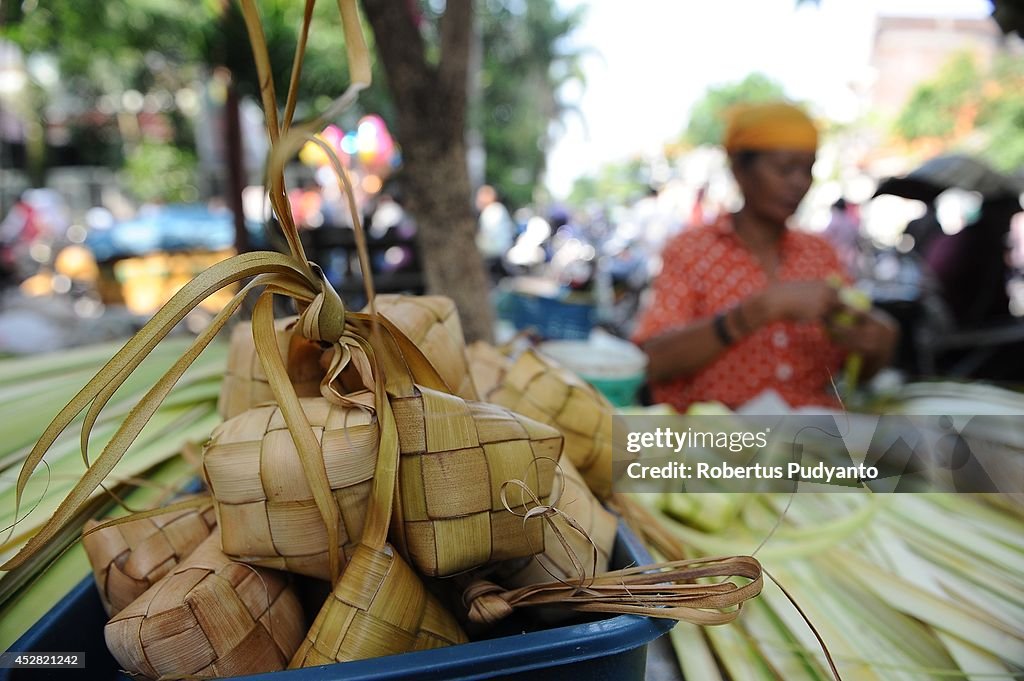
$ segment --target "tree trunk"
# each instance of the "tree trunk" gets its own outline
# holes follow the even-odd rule
[[[235,247],[237,254],[251,251],[245,219],[242,196],[245,184],[243,165],[243,153],[238,89],[234,78],[232,74],[228,78],[227,94],[224,111],[226,132],[227,203],[232,211],[235,234]]]
[[[490,287],[475,240],[476,223],[467,168],[465,135],[469,50],[472,28],[472,0],[449,0],[441,25],[441,57],[437,67],[426,63],[425,46],[414,13],[415,3],[395,0],[364,0],[363,5],[375,35],[376,48],[387,74],[398,117],[396,134],[402,149],[408,208],[418,224],[418,239],[429,292],[450,296],[458,307],[467,341],[493,338],[493,321],[489,293]]]

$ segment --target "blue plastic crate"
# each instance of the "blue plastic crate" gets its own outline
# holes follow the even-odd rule
[[[346,663],[242,677],[251,681],[427,681],[485,679],[505,679],[527,681],[564,681],[568,679],[619,681],[643,681],[648,643],[666,633],[674,624],[671,620],[621,615],[474,642],[462,645]],[[9,649],[18,652],[85,652],[86,669],[45,670],[33,669],[0,669],[0,681],[28,679],[52,679],[127,680],[107,650],[102,632],[107,618],[90,575]],[[621,522],[611,562],[615,568],[651,563],[651,557],[637,539]]]
[[[545,339],[587,339],[595,323],[596,313],[594,304],[568,301],[561,299],[527,294],[513,291],[506,294],[498,305],[499,316],[509,321],[519,330],[531,329]]]

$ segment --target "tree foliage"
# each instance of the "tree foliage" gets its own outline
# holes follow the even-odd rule
[[[55,56],[62,77],[55,98],[64,108],[58,115],[82,116],[95,126],[97,121],[91,114],[104,99],[119,108],[122,95],[130,90],[171,99],[181,89],[203,83],[207,70],[220,65],[228,68],[241,95],[259,96],[258,80],[240,8],[235,0],[107,0],[81,3],[75,0],[50,0],[44,3],[5,3],[0,37],[13,41],[27,54],[43,53]],[[322,2],[316,6],[300,83],[298,117],[312,115],[343,88],[348,66],[335,4]],[[287,85],[302,18],[303,3],[286,0],[262,0],[259,4],[274,77],[280,89]],[[360,101],[365,108],[390,116],[390,102],[384,87],[378,85],[365,92]],[[82,137],[76,125],[72,125],[72,136]],[[189,141],[192,135],[179,136],[178,141]],[[104,152],[96,158],[112,158]]]
[[[772,101],[785,98],[785,91],[781,84],[765,75],[756,72],[748,75],[741,81],[710,88],[704,96],[691,108],[690,119],[683,135],[684,141],[694,146],[720,144],[724,133],[724,114],[729,107],[742,102]]]
[[[147,64],[147,55],[160,55],[164,61],[177,66],[198,63],[201,28],[210,16],[210,3],[197,4],[178,0],[109,0],[105,2],[83,3],[72,0],[54,0],[43,3],[4,3],[3,37],[20,46],[26,53],[47,52],[57,55],[62,74],[81,90],[75,93],[85,97],[91,91],[112,91],[144,87],[158,70]]]
[[[1019,58],[1009,55],[998,56],[989,67],[981,67],[967,52],[953,56],[934,78],[918,86],[905,104],[894,124],[894,132],[902,139],[912,141],[924,138],[940,139],[949,146],[964,146],[978,153],[999,169],[1014,172],[1024,167],[1024,95],[1024,65]]]
[[[185,203],[194,201],[199,197],[195,185],[196,158],[194,154],[171,145],[148,141],[133,148],[127,156],[123,172],[127,188],[138,200],[146,202]]]
[[[913,92],[895,121],[895,132],[905,139],[911,140],[923,137],[946,137],[953,133],[966,104],[977,98],[980,86],[978,68],[971,53],[958,53],[943,67],[935,78],[918,86]]]
[[[481,38],[484,53],[480,78],[482,95],[475,123],[482,130],[487,158],[486,181],[498,187],[512,208],[534,200],[533,192],[543,176],[550,139],[549,130],[569,109],[558,94],[562,86],[570,80],[583,80],[579,51],[567,46],[567,38],[582,20],[583,7],[566,12],[560,10],[554,0],[487,0],[479,3]]]
[[[1002,170],[1019,173],[1024,167],[1024,81],[1024,63],[1018,58],[1007,57],[997,60],[993,68],[979,110],[976,124],[986,137],[984,156]]]
[[[640,157],[621,162],[604,164],[596,173],[578,178],[574,183],[569,198],[569,203],[578,206],[594,201],[607,205],[623,205],[639,199],[649,191],[650,179],[648,166]]]
[[[203,80],[203,71],[218,65],[229,67],[241,95],[258,96],[258,82],[240,9],[236,0],[49,0],[44,3],[3,3],[0,36],[18,44],[26,53],[44,52],[56,56],[61,74],[61,100],[77,109],[66,114],[88,114],[102,98],[117,104],[128,89],[165,96]],[[567,80],[582,79],[577,53],[567,48],[565,39],[581,21],[581,10],[562,11],[553,0],[480,0],[477,4],[483,49],[480,77],[482,100],[472,122],[482,131],[487,158],[486,180],[500,188],[514,206],[528,202],[544,171],[550,126],[567,110],[557,91]],[[298,117],[312,116],[343,89],[347,66],[336,5],[322,1],[316,5],[300,83]],[[288,80],[304,6],[293,0],[259,0],[259,5],[275,82],[283,89]],[[360,96],[359,105],[341,125],[352,126],[362,111],[379,113],[392,128],[398,123],[387,79],[378,58],[374,64],[374,85]],[[420,27],[428,63],[439,60],[440,38],[438,27],[445,12],[443,2],[420,2]],[[93,162],[122,162],[116,126],[101,134],[72,124],[72,139],[110,140],[110,147],[89,145],[81,156]],[[191,133],[177,137],[187,148]]]
[[[348,72],[347,59],[337,5],[331,2],[319,2],[315,6],[299,83],[297,116],[301,119],[316,114],[344,89]],[[258,98],[259,86],[246,29],[237,0],[205,0],[216,3],[218,9],[203,25],[201,54],[206,64],[223,64],[231,70],[242,94]],[[257,4],[259,8],[275,83],[281,100],[288,82],[303,15],[303,3],[292,0],[260,0]],[[388,120],[393,118],[391,100],[380,71],[375,64],[373,85],[362,92],[358,103],[345,124],[354,125],[360,113],[373,111]]]

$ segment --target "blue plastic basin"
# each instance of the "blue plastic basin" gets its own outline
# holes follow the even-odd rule
[[[265,681],[320,681],[324,680],[367,681],[408,681],[488,679],[557,680],[577,679],[619,681],[643,681],[648,643],[666,633],[674,623],[670,620],[623,615],[449,647],[366,660],[235,678]],[[10,648],[18,652],[85,652],[86,669],[45,670],[33,669],[0,669],[0,680],[37,679],[127,679],[105,647],[103,632],[106,617],[90,575]],[[620,523],[612,563],[615,568],[651,563],[651,557],[633,534]]]

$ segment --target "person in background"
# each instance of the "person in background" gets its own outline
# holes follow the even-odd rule
[[[479,212],[479,223],[476,244],[484,259],[486,268],[494,281],[505,275],[504,256],[512,246],[516,228],[506,207],[499,201],[497,191],[491,185],[481,185],[476,194],[476,206]]]
[[[1004,196],[985,200],[976,219],[956,234],[948,235],[940,232],[927,243],[924,253],[925,260],[942,287],[942,294],[957,324],[962,328],[972,328],[1011,320],[1007,284],[1010,274],[1008,264],[1008,237],[1013,216],[1022,210],[1017,196]]]
[[[841,197],[831,207],[829,223],[822,236],[832,245],[841,261],[852,276],[856,276],[860,251],[860,221],[856,213],[856,206],[848,204],[846,200]]]
[[[922,256],[927,250],[932,240],[943,234],[934,202],[927,202],[924,215],[908,222],[903,233],[913,238],[912,251]]]
[[[4,284],[18,284],[22,278],[21,263],[27,255],[28,247],[42,234],[36,212],[28,200],[27,192],[22,194],[0,224],[0,281]]]
[[[370,240],[391,238],[395,241],[394,245],[376,255],[375,269],[385,273],[409,269],[418,266],[417,260],[415,238],[417,227],[416,223],[403,207],[400,196],[383,190],[378,196],[367,224]]]
[[[654,283],[652,302],[641,315],[633,339],[648,354],[648,376],[653,398],[683,411],[696,401],[719,401],[733,409],[772,388],[791,406],[836,405],[830,386],[847,352],[862,353],[864,378],[886,365],[897,338],[896,325],[881,312],[849,312],[853,321],[840,327],[835,314],[845,310],[839,299],[839,283],[849,279],[830,244],[818,236],[786,227],[811,185],[818,138],[815,126],[802,110],[782,102],[736,107],[731,113],[723,142],[745,204],[736,214],[721,214],[715,223],[682,232],[665,246],[663,270]]]

